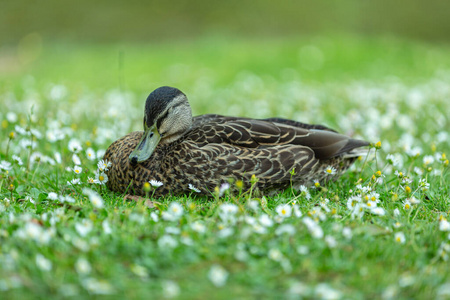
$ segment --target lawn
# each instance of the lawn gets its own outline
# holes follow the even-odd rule
[[[152,298],[199,299],[262,298],[367,299],[450,299],[449,255],[450,251],[450,186],[449,181],[450,129],[450,46],[384,38],[366,38],[347,36],[325,36],[297,39],[250,40],[206,38],[190,41],[153,44],[93,45],[43,44],[39,38],[31,36],[25,45],[0,51],[1,146],[0,152],[0,290],[2,299],[94,298],[98,296],[133,299]],[[260,118],[276,116],[327,125],[341,132],[373,142],[369,156],[362,158],[335,182],[296,190],[290,189],[274,196],[254,196],[248,191],[233,195],[227,191],[213,199],[198,197],[194,192],[182,197],[152,198],[133,201],[110,191],[100,181],[103,153],[113,141],[133,130],[141,130],[144,102],[148,93],[162,85],[176,86],[188,95],[194,114],[214,113]]]

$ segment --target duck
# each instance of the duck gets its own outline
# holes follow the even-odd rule
[[[336,180],[358,157],[367,154],[370,143],[359,139],[355,139],[322,125],[301,123],[297,121],[275,117],[264,119],[225,116],[217,114],[206,114],[193,117],[191,108],[186,95],[177,88],[166,86],[162,86],[150,93],[145,102],[143,124],[144,130],[131,132],[111,144],[102,158],[111,165],[106,172],[108,179],[106,185],[112,191],[124,194],[141,196],[148,195],[149,182],[158,184],[152,184],[152,197],[198,194],[213,197],[220,187],[229,188],[229,192],[238,192],[252,187],[261,193],[275,193],[291,187],[309,186],[318,183],[322,185],[331,180]]]

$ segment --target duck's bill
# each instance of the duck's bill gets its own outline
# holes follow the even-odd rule
[[[133,152],[129,155],[130,162],[133,164],[139,163],[145,161],[150,158],[152,154],[157,146],[161,138],[157,128],[155,124],[149,128],[146,128],[142,137],[138,145]]]

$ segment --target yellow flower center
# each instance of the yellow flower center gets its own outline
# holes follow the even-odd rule
[[[327,169],[326,172],[331,174],[332,172],[332,170],[331,169]]]
[[[409,209],[410,207],[410,205],[409,204],[405,204],[405,209]]]
[[[285,215],[286,214],[286,210],[284,209],[281,210],[282,215]]]
[[[103,181],[104,180],[104,176],[100,175],[99,178],[100,181]]]

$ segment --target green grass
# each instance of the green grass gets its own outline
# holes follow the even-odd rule
[[[450,195],[448,168],[449,142],[450,53],[447,45],[421,44],[403,40],[348,37],[317,37],[303,40],[252,41],[209,39],[152,45],[74,45],[52,44],[30,46],[25,58],[3,53],[1,59],[8,62],[0,71],[1,122],[0,232],[0,288],[2,299],[51,298],[91,298],[104,292],[113,298],[161,298],[173,295],[178,299],[285,298],[399,299],[449,297],[448,255],[450,251],[449,231],[445,227],[448,216]],[[99,159],[89,160],[85,152],[89,148],[98,151],[105,150],[112,141],[133,130],[141,130],[144,100],[148,92],[161,85],[176,85],[188,95],[195,114],[216,113],[254,117],[281,116],[307,122],[324,123],[342,132],[374,142],[381,141],[381,149],[372,148],[370,157],[360,161],[338,180],[323,187],[309,187],[310,199],[304,192],[289,190],[271,197],[226,194],[219,199],[208,200],[194,195],[156,199],[155,207],[127,200],[99,185],[86,182],[94,177]],[[385,214],[377,215],[366,208],[356,217],[346,203],[349,198],[359,196],[363,205],[375,193],[379,194],[378,206]],[[75,175],[73,154],[69,148],[69,140],[78,140],[83,148],[78,154],[83,172]],[[163,215],[170,211],[172,203],[181,203],[184,212],[175,221],[164,220]],[[299,210],[303,216],[281,217],[278,212],[284,203]],[[95,190],[104,201],[104,207],[95,207],[83,188]],[[232,203],[238,209],[225,220],[221,213],[222,205]],[[265,213],[273,223],[271,227],[259,219]],[[72,196],[74,203],[62,202],[63,196]],[[49,193],[58,193],[59,200],[49,200]],[[210,279],[210,270],[216,270],[216,281]],[[19,156],[24,164],[15,162],[12,155]],[[26,143],[32,140],[36,144],[32,150]],[[69,184],[72,179],[80,179],[81,184]],[[388,154],[393,154],[397,162],[391,163]],[[55,153],[61,154],[61,163],[56,160]],[[219,277],[225,274],[226,280],[220,283]],[[402,172],[410,181],[394,172]]]

